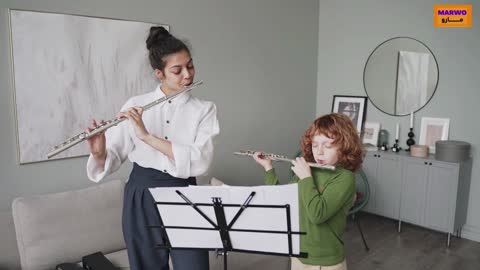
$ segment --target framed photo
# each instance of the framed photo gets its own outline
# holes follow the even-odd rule
[[[334,95],[332,107],[332,112],[337,113],[341,113],[347,115],[353,122],[357,129],[358,134],[361,134],[362,127],[365,117],[367,100],[367,96],[354,96]]]
[[[419,143],[421,145],[428,145],[430,153],[435,153],[435,142],[441,140],[448,140],[449,124],[450,119],[446,118],[438,118],[422,117],[421,121],[421,125]]]
[[[380,128],[380,123],[366,122],[365,122],[362,134],[362,140],[363,144],[367,144],[375,146],[378,146],[378,140]]]

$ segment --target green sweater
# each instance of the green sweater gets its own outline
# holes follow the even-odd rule
[[[345,228],[347,214],[352,205],[355,191],[354,174],[349,170],[342,168],[338,168],[334,171],[312,168],[312,177],[308,177],[301,180],[296,176],[292,179],[291,183],[298,183],[300,231],[307,234],[300,236],[300,251],[308,253],[308,258],[299,258],[302,263],[312,265],[330,266],[340,263],[344,260],[345,256],[343,243],[341,239]],[[265,183],[268,185],[275,185],[279,183],[278,178],[273,168],[265,173]],[[322,191],[318,190],[320,186],[324,187]]]

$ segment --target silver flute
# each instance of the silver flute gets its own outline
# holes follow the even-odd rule
[[[285,156],[275,154],[267,153],[262,153],[261,157],[266,157],[271,159],[272,160],[283,161],[288,162],[292,162],[293,160],[288,158]],[[324,169],[331,170],[335,170],[335,166],[332,165],[322,164],[307,162],[307,164],[311,167],[319,168]],[[254,156],[255,152],[256,151],[247,150],[242,151],[234,152],[235,155],[250,156]]]
[[[127,119],[128,118],[117,118],[108,121],[96,127],[92,130],[83,132],[68,139],[56,146],[55,146],[53,150],[46,155],[48,159],[88,139],[95,135],[104,131],[113,126],[115,126]],[[185,92],[191,91],[194,88],[204,83],[203,81],[199,81],[191,84],[180,91],[175,93],[158,99],[142,107],[144,111],[148,110],[152,107],[161,103],[172,99]]]

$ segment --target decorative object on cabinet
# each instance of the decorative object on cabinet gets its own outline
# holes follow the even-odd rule
[[[385,151],[387,151],[389,149],[388,144],[389,136],[389,132],[387,130],[383,129],[381,129],[379,133],[379,142],[380,150]]]
[[[380,123],[369,122],[365,122],[363,130],[362,142],[365,144],[372,144],[372,145],[376,146],[378,145],[378,141],[380,128]]]
[[[470,190],[472,163],[472,158],[459,162],[452,162],[438,161],[432,156],[425,158],[412,157],[406,152],[394,153],[393,152],[367,152],[362,168],[369,180],[371,195],[369,202],[364,211],[398,220],[398,229],[400,233],[402,222],[414,224],[448,234],[447,235],[447,246],[450,245],[451,234],[460,235],[462,228],[466,222]]]
[[[358,134],[361,134],[362,128],[365,118],[367,99],[367,97],[363,96],[352,96],[338,95],[334,95],[333,99],[332,108],[332,112],[344,114],[348,116],[353,122],[357,129]]]
[[[411,112],[410,117],[410,130],[407,135],[408,135],[409,139],[407,139],[406,143],[408,147],[405,151],[407,151],[407,152],[411,150],[411,146],[415,144],[415,140],[413,139],[415,136],[415,135],[413,131],[413,120],[414,114],[415,113]]]
[[[395,142],[391,149],[392,152],[396,152],[398,153],[401,149],[401,148],[398,143],[399,143],[399,133],[400,127],[398,122],[396,125],[396,129]]]
[[[449,118],[440,118],[422,117],[421,121],[421,125],[420,134],[419,144],[424,145],[428,145],[430,153],[435,153],[435,142],[442,140],[447,140],[449,131]]]
[[[428,152],[429,152],[428,146],[422,145],[412,145],[410,148],[410,155],[416,157],[425,158],[428,156]]]
[[[406,143],[408,147],[408,148],[404,150],[407,151],[407,152],[411,150],[412,144],[413,146],[415,144],[415,140],[413,139],[415,135],[414,136],[413,128],[410,128],[410,132],[409,130],[408,135],[409,139],[407,139]]]
[[[437,160],[455,162],[460,162],[466,160],[470,157],[470,143],[461,141],[448,140],[446,141],[438,141],[435,143],[436,149],[435,157]]]
[[[399,146],[398,141],[400,140],[396,139],[394,144],[391,149],[392,152],[396,152],[397,154],[402,148]]]
[[[378,140],[380,128],[380,123],[365,122],[362,133],[362,142],[366,151],[378,151]]]
[[[387,114],[398,116],[408,115],[421,109],[430,101],[434,94],[438,85],[439,71],[435,57],[431,50],[423,43],[418,40],[407,37],[396,37],[383,42],[375,48],[368,58],[364,68],[363,81],[365,90],[369,99],[375,107]]]

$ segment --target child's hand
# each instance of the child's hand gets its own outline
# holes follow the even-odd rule
[[[266,157],[264,157],[262,152],[255,152],[253,156],[254,160],[259,164],[267,171],[271,170],[273,168],[272,165],[272,161],[270,158]]]
[[[299,178],[301,180],[308,177],[311,177],[311,170],[308,164],[304,158],[302,157],[297,157],[296,160],[292,160],[292,162],[293,166],[291,168],[292,170]]]

